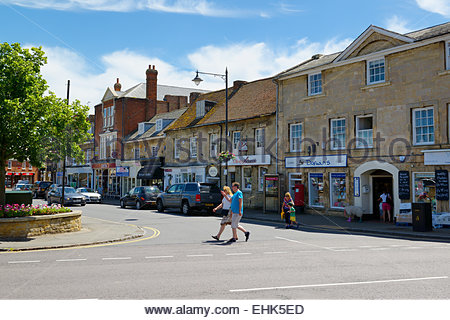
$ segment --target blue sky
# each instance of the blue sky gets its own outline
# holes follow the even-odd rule
[[[317,53],[330,53],[342,50],[371,24],[402,33],[448,22],[450,17],[450,0],[396,0],[360,1],[346,0],[337,1],[241,0],[68,0],[0,0],[0,42],[18,42],[25,46],[42,46],[48,57],[48,64],[42,69],[52,91],[63,98],[66,94],[65,83],[71,79],[71,98],[76,98],[92,107],[100,101],[107,86],[112,85],[119,76],[123,90],[145,80],[145,71],[149,64],[154,64],[159,72],[159,84],[191,87],[195,69],[222,74],[227,66],[231,80],[253,80],[273,75],[299,63]],[[217,89],[223,87],[223,81],[218,78],[205,77],[201,89]]]

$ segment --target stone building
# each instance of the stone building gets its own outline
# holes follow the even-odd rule
[[[407,209],[410,203],[424,201],[433,203],[433,211],[449,211],[448,188],[448,170],[450,166],[450,109],[450,22],[405,34],[400,34],[374,26],[369,27],[343,51],[328,55],[315,55],[310,59],[277,75],[275,81],[278,87],[279,119],[278,125],[280,141],[278,155],[284,190],[294,193],[300,183],[305,187],[305,201],[311,212],[320,213],[343,214],[344,203],[359,205],[374,219],[379,219],[379,195],[386,190],[392,195],[393,210],[397,217],[400,207]]]

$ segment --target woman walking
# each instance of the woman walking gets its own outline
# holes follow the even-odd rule
[[[231,205],[231,201],[228,200],[227,197],[223,197],[222,202],[220,205],[213,209],[213,213],[220,209],[222,209],[221,213],[222,215],[222,219],[220,223],[220,228],[218,233],[214,236],[211,237],[219,242],[220,238],[220,237],[224,230],[226,226],[231,224],[231,215],[229,211]],[[233,194],[229,186],[224,186],[223,189],[224,192],[231,197]]]

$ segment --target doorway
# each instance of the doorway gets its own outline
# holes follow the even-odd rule
[[[388,200],[391,207],[391,219],[393,219],[393,214],[394,210],[392,198],[393,196],[393,180],[392,175],[385,171],[379,172],[383,170],[376,170],[372,175],[372,183],[373,189],[372,187],[373,210],[372,219],[380,220],[381,215],[380,214],[380,203],[378,200],[381,194],[386,191],[390,194],[392,199]]]

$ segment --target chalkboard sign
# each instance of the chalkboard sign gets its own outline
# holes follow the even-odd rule
[[[435,172],[436,184],[436,199],[439,200],[443,200],[448,201],[449,199],[449,182],[448,171],[446,170],[436,170]]]
[[[398,184],[399,194],[399,198],[403,200],[409,200],[410,198],[410,178],[409,171],[399,171],[398,176]]]

